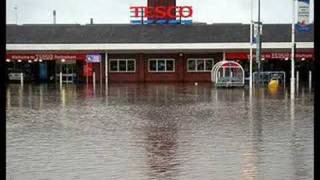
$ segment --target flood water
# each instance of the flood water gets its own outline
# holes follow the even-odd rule
[[[48,179],[61,180],[82,179],[86,180],[117,179],[142,180],[146,179],[167,180],[174,179],[189,180],[264,180],[313,180],[313,93],[307,88],[301,87],[297,93],[295,100],[290,100],[289,88],[281,88],[277,90],[255,89],[250,97],[248,89],[216,89],[210,84],[201,84],[197,86],[190,84],[111,84],[107,87],[97,85],[95,89],[90,85],[65,85],[61,88],[54,85],[36,85],[26,84],[22,87],[18,84],[10,84],[7,90],[7,148],[7,179],[18,180],[33,180]]]

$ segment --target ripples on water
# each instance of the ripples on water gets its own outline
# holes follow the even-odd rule
[[[294,102],[290,100],[288,89],[282,89],[275,91],[264,89],[255,89],[251,98],[248,89],[214,89],[211,84],[200,84],[196,86],[189,84],[110,84],[106,90],[104,86],[97,86],[94,91],[90,85],[66,85],[60,89],[54,85],[26,85],[22,88],[16,84],[10,84],[7,91],[7,179],[19,180],[32,179],[91,179],[178,179],[251,180],[255,179],[294,180],[313,180],[313,93],[301,87]]]

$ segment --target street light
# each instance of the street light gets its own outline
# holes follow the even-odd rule
[[[296,0],[293,0],[292,3],[293,3],[292,10],[292,41],[291,58],[291,73],[290,90],[291,99],[294,99],[295,91],[295,46],[296,48],[295,41],[295,24],[296,6]]]
[[[261,20],[260,16],[261,12],[260,7],[261,5],[260,0],[258,0],[258,18],[257,33],[257,49],[256,54],[257,52],[256,58],[258,66],[258,83],[260,83],[260,70],[261,66],[260,62],[261,58],[261,38],[260,34],[261,28]]]

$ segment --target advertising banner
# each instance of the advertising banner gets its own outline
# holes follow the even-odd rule
[[[93,64],[84,64],[83,69],[84,67],[83,72],[83,76],[92,77],[93,73]]]
[[[87,55],[86,58],[87,63],[100,63],[101,61],[101,55],[97,54],[90,54],[92,55]]]
[[[6,59],[17,60],[27,61],[28,60],[36,60],[34,59],[43,60],[57,60],[61,59],[70,60],[84,60],[86,59],[86,55],[84,54],[6,54]]]
[[[289,52],[263,52],[261,55],[261,57],[267,60],[285,60],[285,59],[289,60],[291,57],[291,53]],[[250,56],[250,54],[246,52],[237,52],[233,53],[226,53],[226,59],[231,60],[242,60],[244,61],[249,60]],[[312,52],[297,52],[296,55],[295,54],[297,60],[302,60],[303,58],[306,60],[314,60],[314,53]],[[254,54],[253,53],[253,58],[257,57]]]
[[[298,21],[296,25],[296,29],[301,32],[309,32],[310,30],[309,17],[310,19],[310,0],[298,0],[298,12],[297,10]]]

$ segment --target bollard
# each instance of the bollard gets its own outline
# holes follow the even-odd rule
[[[93,72],[93,87],[95,91],[95,87],[96,81],[95,72]]]
[[[299,71],[297,71],[296,74],[296,86],[298,90],[299,88]]]
[[[60,72],[59,79],[60,86],[62,86],[62,72]]]
[[[311,92],[312,86],[312,71],[309,71],[309,89]]]
[[[20,73],[20,78],[21,86],[23,86],[24,80],[23,73]]]
[[[95,72],[93,72],[93,83],[94,85],[96,81]]]

